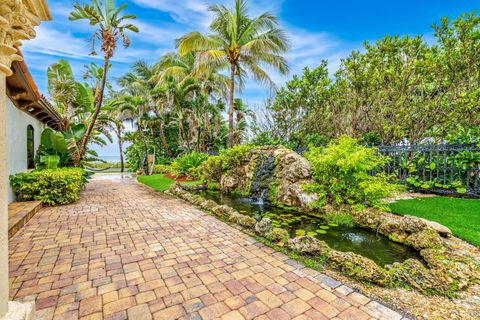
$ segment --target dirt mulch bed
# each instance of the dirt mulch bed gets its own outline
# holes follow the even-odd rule
[[[182,177],[178,177],[170,173],[163,175],[167,178],[173,180],[177,182],[191,182],[194,180],[188,179],[188,178],[184,176]]]

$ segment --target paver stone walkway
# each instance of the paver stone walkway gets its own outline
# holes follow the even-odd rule
[[[19,301],[35,301],[38,319],[231,319],[269,319],[273,320],[294,319],[402,319],[401,315],[330,278],[298,264],[287,257],[255,241],[240,231],[179,200],[170,198],[139,185],[131,179],[110,178],[100,175],[89,184],[78,202],[72,205],[42,208],[10,241],[10,297]]]

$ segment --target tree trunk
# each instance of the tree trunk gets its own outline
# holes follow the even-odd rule
[[[94,112],[87,127],[85,135],[81,141],[79,149],[78,159],[77,160],[76,165],[78,165],[84,155],[86,151],[87,146],[97,118],[101,110],[106,82],[108,65],[109,65],[109,59],[105,57],[104,60],[103,73],[98,90],[96,93],[94,103]]]
[[[122,132],[120,127],[117,127],[117,131],[116,131],[118,142],[120,159],[121,167],[121,172],[122,174],[125,170],[124,160],[123,151],[123,140],[121,132]]]
[[[228,111],[229,118],[229,140],[228,145],[230,148],[234,146],[234,102],[235,80],[235,64],[231,64],[230,86],[230,91],[229,112]]]
[[[169,149],[168,146],[165,135],[164,130],[164,126],[163,122],[161,122],[159,132],[160,130],[160,136],[161,140],[165,153],[165,154],[167,157],[171,157],[171,154]]]
[[[197,152],[201,152],[200,144],[201,134],[201,130],[200,126],[198,126],[197,133]]]
[[[148,162],[147,160],[149,151],[148,147],[148,143],[144,133],[144,128],[142,127],[140,128],[141,134],[141,138],[142,138],[145,150],[145,154],[146,156],[145,161],[147,164],[147,170],[148,168]]]

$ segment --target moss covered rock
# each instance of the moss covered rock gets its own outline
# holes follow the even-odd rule
[[[382,285],[386,285],[390,282],[391,278],[388,272],[371,260],[360,255],[350,252],[343,252],[332,250],[328,253],[327,261],[329,266],[341,271],[351,277],[361,281],[366,281]]]
[[[202,209],[211,211],[216,207],[218,206],[216,202],[212,200],[204,200],[200,205],[200,206]]]
[[[244,227],[251,229],[253,229],[255,226],[257,222],[256,219],[255,219],[252,217],[244,215],[242,215],[242,217],[238,219],[238,224],[239,224]]]
[[[328,247],[322,240],[322,242],[316,239],[315,237],[306,235],[307,236],[298,236],[292,239],[288,240],[288,246],[293,249],[300,253],[308,254],[312,255],[317,254],[321,254],[323,249],[327,249]]]
[[[218,205],[220,206],[215,206],[212,210],[213,213],[218,216],[224,216],[228,217],[237,215],[241,215],[237,211],[230,207],[225,205]]]
[[[438,290],[438,281],[427,267],[418,260],[416,259],[409,259],[401,263],[394,263],[393,265],[387,266],[387,268],[392,277],[392,281],[396,283],[400,283],[405,284],[422,292],[428,291],[432,293]]]
[[[256,223],[255,227],[255,231],[261,235],[264,235],[272,230],[272,223],[271,219],[267,218],[263,218],[262,220]]]
[[[439,234],[434,230],[426,228],[418,232],[413,233],[407,237],[405,243],[420,251],[424,249],[431,248],[440,247],[441,241]]]
[[[273,242],[281,242],[285,243],[287,242],[289,238],[289,234],[287,230],[280,228],[273,228],[273,229],[265,234],[265,237],[269,240]]]

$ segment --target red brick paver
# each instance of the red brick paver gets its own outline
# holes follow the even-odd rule
[[[10,297],[19,301],[36,301],[37,319],[266,319],[402,319],[401,315],[330,278],[295,262],[250,238],[241,232],[182,202],[151,191],[129,179],[96,179],[90,183],[77,204],[41,209],[10,241]]]

